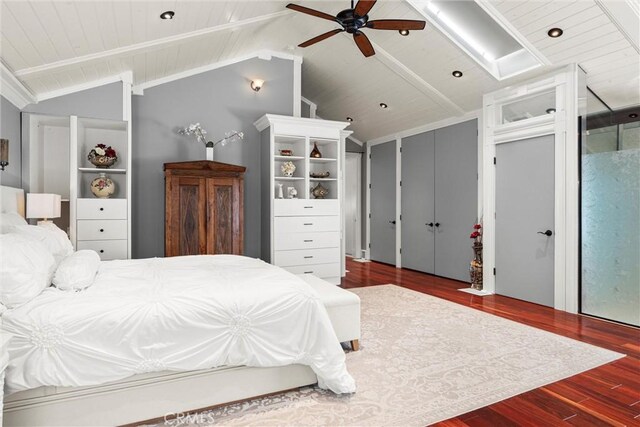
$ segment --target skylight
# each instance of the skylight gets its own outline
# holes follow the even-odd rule
[[[507,31],[475,1],[425,0],[407,0],[417,10],[498,80],[514,76],[542,65],[536,56],[532,53]]]

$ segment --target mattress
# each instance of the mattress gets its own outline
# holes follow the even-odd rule
[[[355,392],[355,383],[346,370],[345,357],[324,307],[313,290],[297,276],[260,260],[231,255],[195,256],[102,262],[93,286],[78,292],[65,292],[52,287],[25,305],[8,311],[2,317],[2,329],[14,336],[9,343],[9,363],[6,373],[6,389],[9,393],[42,386],[70,387],[96,385],[147,372],[200,370],[223,366],[244,366],[266,367],[300,364],[309,366],[318,376],[318,384],[337,393]]]

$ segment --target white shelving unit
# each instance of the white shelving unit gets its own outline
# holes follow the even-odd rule
[[[344,273],[344,257],[342,197],[343,190],[342,166],[344,158],[344,140],[351,132],[344,130],[350,123],[282,116],[267,114],[254,123],[261,134],[262,147],[262,258],[297,274],[312,274],[338,285]],[[311,191],[319,183],[330,191],[324,199],[315,199]],[[292,177],[283,176],[281,166],[289,160],[297,167]],[[297,189],[297,199],[287,198],[289,187]],[[323,157],[310,157],[314,146],[318,147]],[[329,172],[328,178],[313,178],[309,175]],[[279,183],[283,185],[284,198],[278,198]],[[282,155],[280,150],[291,150],[291,156]]]

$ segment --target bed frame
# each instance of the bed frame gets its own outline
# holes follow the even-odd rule
[[[182,372],[164,372],[135,375],[119,381],[94,386],[78,387],[43,387],[14,393],[5,397],[3,410],[4,426],[80,426],[132,424],[146,420],[173,416],[195,410],[293,389],[317,383],[317,377],[307,365],[290,365],[280,367],[267,368],[247,367],[222,367],[206,370]],[[24,193],[22,189],[0,186],[0,207],[3,212],[17,212],[24,216]]]

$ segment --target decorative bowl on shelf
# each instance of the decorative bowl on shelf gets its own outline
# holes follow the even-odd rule
[[[280,155],[283,156],[292,156],[293,154],[293,150],[289,149],[281,149],[280,151]]]
[[[310,177],[313,178],[327,178],[330,176],[330,172],[328,171],[324,172],[310,172]]]
[[[107,146],[104,144],[97,144],[88,154],[87,158],[92,164],[98,168],[108,168],[114,165],[118,158],[115,150],[111,146]]]

